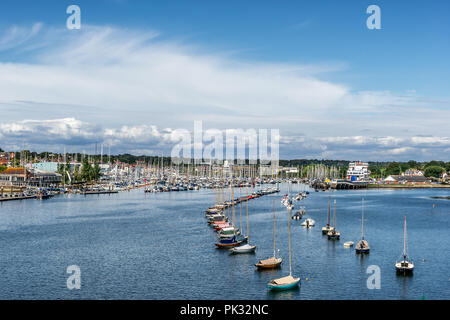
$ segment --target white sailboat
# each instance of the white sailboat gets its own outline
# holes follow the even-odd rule
[[[247,243],[244,244],[239,246],[234,247],[231,249],[230,250],[232,254],[247,253],[254,253],[256,248],[256,246],[250,244],[250,238],[249,223],[248,204],[248,199],[247,202]]]
[[[287,276],[280,278],[271,280],[267,285],[267,287],[271,290],[279,291],[284,290],[288,290],[294,288],[298,286],[300,281],[300,278],[294,278],[292,275],[291,251],[290,227],[290,215],[291,209],[292,208],[288,207],[288,219],[289,241],[289,260],[290,274]]]
[[[333,230],[333,227],[329,224],[331,224],[331,210],[330,203],[330,199],[329,197],[328,206],[328,218],[326,226],[325,225],[322,229],[322,234],[327,235],[328,233],[329,232]]]
[[[364,198],[362,198],[362,234],[361,239],[357,244],[355,248],[356,253],[364,253],[368,254],[370,252],[370,248],[369,244],[366,239],[365,241],[364,234]]]
[[[336,205],[336,200],[334,200],[333,220],[333,225],[331,230],[327,233],[328,239],[329,240],[339,240],[340,238],[340,231],[339,233],[336,229],[335,221]]]
[[[403,260],[396,262],[395,267],[396,267],[397,273],[406,274],[410,274],[413,272],[414,266],[413,262],[407,260],[407,242],[406,221],[406,216],[405,214],[404,223],[404,231],[403,252]]]
[[[315,221],[313,219],[310,218],[306,219],[303,223],[302,221],[301,226],[303,226],[307,228],[309,228],[315,226]]]

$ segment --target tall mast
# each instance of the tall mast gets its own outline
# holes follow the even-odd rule
[[[404,221],[404,245],[403,252],[404,260],[406,260],[406,216],[405,214]]]
[[[248,207],[248,199],[247,201],[247,232],[248,240],[248,244],[250,244],[250,240],[249,229],[249,222]]]
[[[242,201],[239,201],[240,207],[240,230],[242,230]],[[239,198],[241,198],[241,188],[239,188]]]
[[[336,200],[334,200],[334,204],[333,219],[333,228],[335,228],[335,218],[336,204]]]
[[[330,199],[330,197],[328,197],[328,201],[329,199],[328,204],[328,226],[330,226],[331,214]]]
[[[235,220],[235,210],[233,198],[234,198],[234,191],[231,184],[230,186],[231,190],[232,204],[232,215],[233,223],[234,233],[236,236]]]
[[[362,240],[364,240],[364,198],[362,198]]]
[[[274,228],[273,230],[274,238],[273,242],[274,246],[273,250],[274,254],[274,259],[275,257],[275,249],[276,251],[275,244],[275,199],[273,200],[274,210],[274,222],[273,220]]]
[[[290,276],[292,276],[291,259],[291,246],[290,229],[290,217],[291,207],[288,207],[288,226],[289,242],[289,262],[290,272]]]

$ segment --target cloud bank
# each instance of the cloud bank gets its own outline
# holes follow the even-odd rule
[[[166,151],[174,140],[173,133],[176,128],[192,128],[194,120],[202,120],[207,126],[221,129],[230,128],[279,128],[286,145],[280,145],[281,156],[381,160],[385,159],[434,158],[448,158],[450,129],[450,110],[448,101],[422,97],[413,91],[399,94],[386,91],[353,91],[349,86],[325,80],[329,72],[342,72],[343,65],[310,65],[246,61],[233,54],[218,52],[204,45],[195,45],[167,39],[157,31],[129,30],[99,26],[83,26],[81,30],[58,30],[38,23],[28,27],[13,27],[0,36],[0,147],[20,148],[25,142],[33,149],[61,145],[87,149],[96,142],[114,145],[118,151],[153,154]]]

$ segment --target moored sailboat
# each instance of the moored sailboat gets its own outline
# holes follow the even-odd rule
[[[248,199],[247,202],[247,243],[240,246],[233,247],[230,251],[234,254],[245,253],[254,253],[256,248],[256,246],[250,244],[250,237],[249,224],[248,205]]]
[[[413,272],[414,267],[414,263],[410,261],[407,260],[407,252],[406,223],[406,216],[405,214],[404,223],[404,229],[403,250],[403,260],[396,262],[395,267],[397,271],[397,273],[402,274],[412,274]]]
[[[288,290],[294,288],[298,286],[300,281],[300,278],[294,278],[292,275],[291,247],[290,230],[290,217],[291,207],[288,207],[288,218],[289,250],[289,263],[290,271],[289,275],[281,278],[271,280],[267,285],[267,287],[271,290],[279,291],[284,290]]]
[[[333,230],[333,226],[332,228],[330,224],[331,222],[331,214],[330,199],[328,199],[328,218],[326,226],[325,225],[322,229],[322,234],[327,235],[328,233],[329,232]]]
[[[336,208],[336,200],[334,200],[333,220],[333,226],[331,230],[327,233],[328,239],[329,240],[339,240],[340,238],[340,232],[336,230],[335,218]]]
[[[362,200],[362,232],[361,239],[357,244],[355,248],[356,253],[366,253],[366,254],[370,252],[370,248],[369,244],[366,239],[365,241],[364,234],[364,197]]]
[[[274,226],[273,231],[273,257],[271,257],[267,259],[261,260],[257,263],[254,265],[259,269],[274,269],[280,267],[281,264],[283,260],[281,257],[276,257],[275,235],[275,199],[273,202],[274,206],[273,225]]]

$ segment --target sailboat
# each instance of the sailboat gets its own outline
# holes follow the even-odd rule
[[[333,226],[332,228],[330,224],[331,222],[331,212],[330,203],[330,199],[327,200],[329,200],[328,203],[328,221],[325,227],[322,228],[322,234],[327,235],[328,233],[329,232],[333,230]]]
[[[407,251],[406,246],[407,248],[406,227],[406,216],[405,214],[404,223],[404,231],[403,252],[403,260],[396,262],[395,266],[397,271],[397,273],[404,274],[412,274],[414,268],[414,264],[411,262],[407,260]]]
[[[281,264],[283,260],[281,257],[279,258],[276,257],[275,235],[275,199],[273,202],[274,206],[273,225],[274,223],[273,236],[273,257],[267,259],[261,260],[257,263],[254,265],[259,269],[272,269],[280,267]]]
[[[300,281],[300,278],[295,278],[292,276],[291,249],[290,228],[290,215],[291,209],[292,208],[288,207],[288,219],[289,241],[289,260],[290,274],[287,276],[280,278],[271,280],[267,285],[268,289],[276,291],[287,290],[294,288],[298,286]]]
[[[340,232],[337,231],[335,227],[335,220],[336,204],[336,200],[334,200],[333,220],[333,225],[332,230],[327,233],[328,239],[329,240],[339,240],[340,238]]]
[[[230,250],[232,254],[245,253],[254,253],[256,248],[256,246],[250,244],[249,222],[248,207],[248,199],[247,201],[247,243],[240,246],[234,247]]]
[[[219,240],[219,242],[215,244],[217,248],[230,248],[235,247],[241,245],[244,241],[245,240],[240,237],[239,238],[238,232],[235,227],[235,217],[234,204],[234,200],[232,203],[232,214],[233,226],[230,231],[231,233],[230,237],[226,237]],[[222,229],[219,234],[219,238],[222,234],[223,236],[224,229]],[[234,195],[232,185],[231,186],[232,194],[232,198],[234,198]]]
[[[362,234],[361,239],[357,244],[355,248],[356,253],[366,253],[366,254],[370,252],[370,247],[368,243],[364,238],[364,197],[362,200]]]

